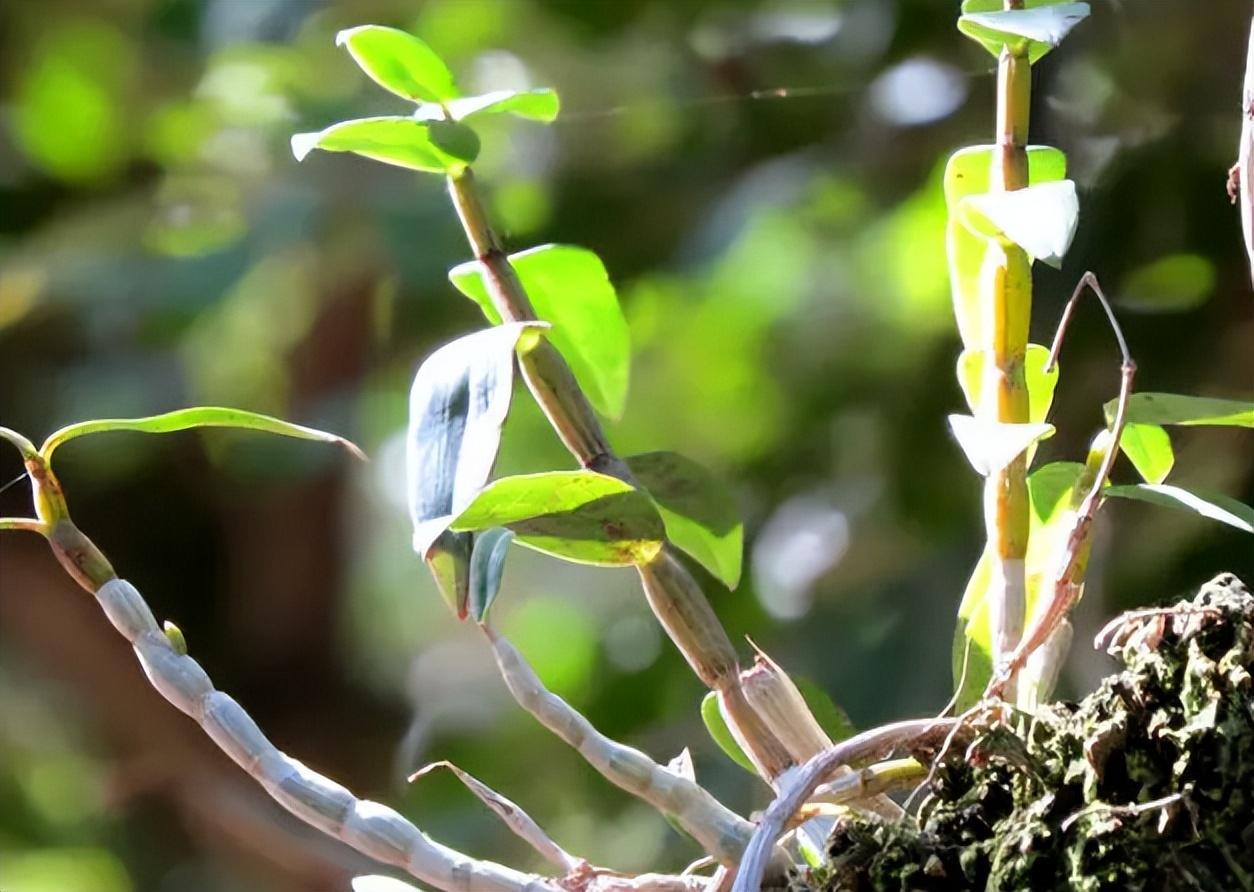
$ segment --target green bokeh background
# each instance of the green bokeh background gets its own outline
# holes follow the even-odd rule
[[[750,542],[746,579],[734,594],[701,577],[726,625],[827,690],[860,726],[937,711],[947,698],[953,613],[980,546],[979,487],[943,421],[961,406],[944,255],[940,166],[948,152],[992,134],[992,60],[953,29],[957,2],[660,0],[6,0],[0,21],[0,422],[36,438],[69,421],[217,403],[268,412],[352,436],[373,458],[356,466],[335,449],[244,434],[110,435],[66,446],[57,459],[77,520],[164,617],[180,624],[196,657],[291,753],[365,794],[397,806],[446,844],[536,870],[542,866],[452,779],[436,775],[411,788],[403,777],[427,761],[448,757],[526,807],[567,849],[618,870],[679,869],[697,854],[665,821],[608,785],[509,702],[481,639],[450,616],[409,546],[401,458],[407,384],[423,355],[484,321],[445,277],[468,253],[438,180],[338,155],[293,162],[287,137],[347,117],[401,111],[332,44],[337,29],[369,21],[412,29],[448,58],[467,90],[529,85],[559,89],[565,110],[555,126],[485,121],[479,176],[511,250],[560,241],[595,249],[618,285],[635,349],[627,414],[610,432],[623,453],[676,448],[721,471],[734,484]],[[284,816],[147,686],[123,642],[32,536],[0,537],[0,887],[7,892],[137,892],[141,890],[342,890],[363,861]],[[1254,298],[1224,175],[1235,154],[1249,4],[1093,0],[1094,14],[1034,74],[1033,139],[1066,149],[1083,201],[1079,233],[1062,271],[1037,270],[1036,341],[1045,341],[1074,281],[1092,268],[1115,299],[1147,388],[1249,398],[1254,391]],[[714,749],[696,715],[703,690],[656,628],[630,571],[591,571],[520,551],[512,555],[497,616],[547,682],[606,732],[664,760],[691,746],[699,779],[739,810],[762,807],[768,792]],[[1223,569],[1254,577],[1250,537],[1153,506],[1124,502],[1104,512],[1064,690],[1085,691],[1110,666],[1085,643],[1113,610],[1179,594]],[[1044,460],[1080,456],[1117,384],[1117,353],[1095,307],[1083,309],[1071,338]],[[1244,430],[1177,430],[1177,479],[1254,501],[1254,439]],[[523,392],[507,428],[501,473],[569,467],[569,460]],[[0,515],[25,513],[26,493],[17,485],[0,494]],[[21,471],[15,455],[0,451],[0,484]]]

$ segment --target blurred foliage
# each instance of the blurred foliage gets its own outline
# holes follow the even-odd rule
[[[103,439],[67,447],[58,459],[79,522],[189,639],[192,651],[295,755],[398,805],[447,844],[537,867],[452,779],[432,778],[410,791],[399,779],[428,759],[449,758],[524,805],[567,848],[619,869],[682,867],[693,851],[664,821],[609,787],[508,701],[481,640],[453,622],[409,545],[402,484],[406,389],[419,358],[483,323],[445,277],[468,253],[437,181],[345,156],[291,160],[287,138],[340,119],[399,111],[332,43],[335,31],[367,20],[413,30],[449,59],[466,91],[554,86],[564,111],[552,127],[484,119],[480,175],[511,251],[552,241],[589,246],[605,261],[623,302],[635,352],[627,409],[611,433],[622,453],[679,449],[733,480],[746,521],[747,574],[733,594],[703,577],[726,624],[826,690],[860,726],[938,710],[946,699],[952,617],[980,544],[979,485],[943,424],[962,404],[944,258],[941,165],[949,151],[992,134],[990,61],[952,28],[956,5],[920,0],[424,0],[44,0],[0,9],[0,421],[35,437],[82,418],[147,415],[202,402],[270,413],[347,435],[371,452],[371,464],[352,467],[331,449],[222,433]],[[1248,3],[1095,0],[1093,17],[1039,67],[1032,135],[1066,150],[1082,192],[1080,232],[1061,272],[1039,269],[1034,340],[1044,340],[1079,274],[1093,268],[1118,304],[1146,389],[1248,398],[1254,387],[1254,301],[1224,178],[1235,150]],[[0,628],[0,885],[6,892],[295,888],[203,841],[172,798],[107,796],[122,768],[111,716],[50,670],[58,658]],[[697,712],[703,691],[649,617],[632,572],[583,569],[522,552],[512,556],[494,613],[547,680],[605,731],[666,759],[691,744],[699,778],[737,808],[757,807],[765,795],[708,740]],[[1248,540],[1236,531],[1129,501],[1104,513],[1076,641],[1114,609],[1187,591],[1222,569],[1254,575]],[[1079,459],[1117,385],[1117,355],[1096,312],[1083,311],[1067,350],[1044,460]],[[1179,479],[1254,502],[1250,441],[1243,431],[1174,431]],[[570,462],[529,400],[519,398],[507,429],[499,474],[567,468]],[[1078,644],[1065,684],[1083,691],[1110,665]],[[34,597],[4,578],[30,554],[0,540],[0,599]],[[0,514],[22,513],[24,494],[19,486],[0,493]],[[21,470],[8,452],[0,454],[0,484]]]

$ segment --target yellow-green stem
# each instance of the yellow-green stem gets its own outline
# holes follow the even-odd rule
[[[695,672],[707,686],[718,692],[727,720],[748,753],[767,779],[776,778],[794,763],[785,746],[752,709],[740,689],[738,657],[726,633],[698,585],[668,546],[649,564],[638,567],[650,607]],[[596,415],[561,354],[545,340],[518,360],[526,383],[559,437],[582,466],[632,482],[629,469],[613,452]],[[472,172],[468,168],[449,179],[451,197],[484,277],[486,290],[503,320],[514,322],[533,321],[537,318],[524,288],[513,269],[479,199]],[[798,723],[809,718],[797,716]]]
[[[985,265],[983,307],[987,337],[983,404],[978,408],[984,417],[1000,423],[1027,423],[1030,419],[1024,368],[1031,308],[1031,262],[1021,247],[1007,241],[991,248]],[[1023,633],[1026,596],[1025,562],[1029,525],[1029,508],[1026,481],[1026,455],[1021,455],[1003,469],[990,475],[985,484],[984,506],[986,531],[993,568],[990,602],[995,665],[1000,665],[1013,653]],[[1029,58],[1003,48],[998,67],[996,147],[993,154],[991,180],[993,190],[1011,191],[1028,187],[1027,141],[1029,122],[1031,74]],[[1007,0],[1006,9],[1017,8]]]

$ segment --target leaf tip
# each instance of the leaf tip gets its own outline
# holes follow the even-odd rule
[[[303,161],[311,151],[317,147],[321,137],[321,132],[295,133],[290,139],[291,151],[297,162]]]

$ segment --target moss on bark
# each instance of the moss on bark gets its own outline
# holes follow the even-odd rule
[[[1254,599],[1237,578],[1226,574],[1205,585],[1194,599],[1160,611],[1129,614],[1117,628],[1110,649],[1126,666],[1079,703],[1058,703],[977,738],[972,747],[947,754],[929,789],[916,822],[887,825],[853,817],[839,823],[830,839],[832,867],[801,880],[806,887],[831,892],[874,890],[1194,890],[1254,890]]]

